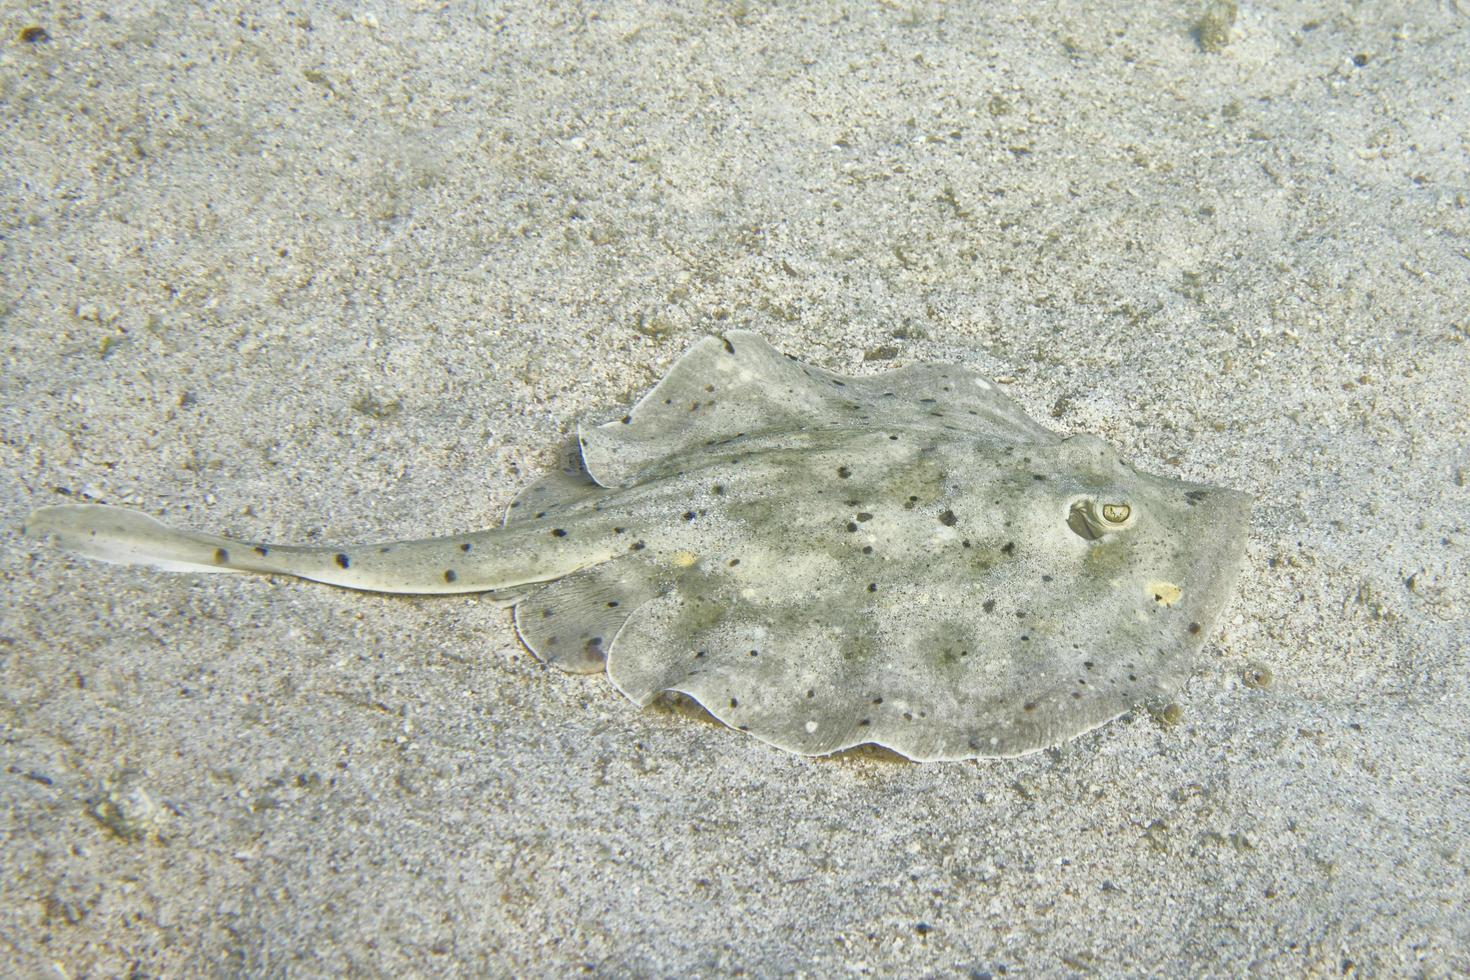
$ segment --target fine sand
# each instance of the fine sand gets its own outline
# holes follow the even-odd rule
[[[0,4],[0,762],[0,972],[17,976],[379,975],[834,976],[1464,974],[1470,961],[1470,9],[1460,0],[1395,4],[1163,3],[515,4],[368,3]],[[508,613],[479,598],[405,599],[246,576],[169,575],[82,561],[19,536],[33,507],[87,498],[136,507],[186,526],[278,542],[358,542],[489,527],[580,420],[616,417],[698,336],[728,328],[756,329],[782,351],[847,374],[944,359],[990,374],[1047,426],[1101,435],[1142,469],[1249,491],[1257,500],[1244,573],[1174,711],[1137,711],[1056,749],[1012,761],[918,765],[869,749],[815,761],[782,753],[673,700],[640,712],[605,681],[547,669],[517,644]]]

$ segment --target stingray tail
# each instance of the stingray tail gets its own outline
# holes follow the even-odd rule
[[[89,558],[116,564],[149,566],[162,570],[180,572],[236,572],[264,570],[244,567],[230,560],[232,552],[241,550],[240,544],[218,536],[172,528],[138,511],[105,505],[62,505],[42,508],[32,513],[21,530],[27,537],[53,540],[65,549]]]
[[[21,530],[30,539],[48,539],[78,555],[115,564],[141,565],[172,572],[243,572],[288,575],[352,589],[407,594],[491,593],[496,602],[511,602],[519,588],[552,579],[611,557],[595,540],[579,548],[575,541],[558,551],[554,545],[562,540],[534,521],[513,527],[433,539],[385,542],[357,547],[290,546],[241,542],[210,534],[174,528],[138,511],[96,504],[48,506],[33,512]]]

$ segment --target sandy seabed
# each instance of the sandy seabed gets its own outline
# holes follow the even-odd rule
[[[627,975],[1449,975],[1470,971],[1470,448],[1470,9],[1457,2],[1358,5],[1117,3],[547,4],[27,4],[0,1],[0,508],[0,959],[14,975]],[[1030,414],[1063,433],[1097,432],[1143,469],[1246,490],[1258,499],[1245,572],[1174,711],[1138,711],[1057,749],[1011,761],[916,766],[870,750],[815,761],[781,753],[670,701],[639,712],[603,680],[548,670],[517,644],[507,613],[475,598],[414,600],[234,576],[170,576],[79,561],[19,536],[27,512],[58,500],[103,499],[253,540],[351,542],[489,527],[581,419],[613,418],[701,334],[756,329],[781,350],[846,374],[943,359],[1001,378]]]

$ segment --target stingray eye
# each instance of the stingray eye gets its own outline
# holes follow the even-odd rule
[[[1131,505],[1124,502],[1100,502],[1094,499],[1085,498],[1075,501],[1071,506],[1068,522],[1070,529],[1079,536],[1087,540],[1096,540],[1107,534],[1118,532],[1127,526],[1132,515]]]

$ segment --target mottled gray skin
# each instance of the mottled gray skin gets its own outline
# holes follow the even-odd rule
[[[285,573],[355,588],[412,593],[491,592],[516,603],[516,629],[528,647],[546,662],[578,673],[606,669],[615,686],[642,706],[664,691],[683,691],[725,723],[792,752],[817,755],[875,742],[919,761],[1015,755],[1055,745],[1181,685],[1238,572],[1248,523],[1249,498],[1239,493],[1137,473],[1094,436],[1060,437],[1033,422],[987,380],[956,366],[920,365],[865,379],[842,378],[782,357],[752,333],[736,332],[698,342],[624,419],[583,431],[559,471],[528,488],[512,506],[504,528],[441,539],[335,549],[254,546],[167,528],[137,513],[102,507],[46,508],[27,527],[93,557],[173,568]]]

